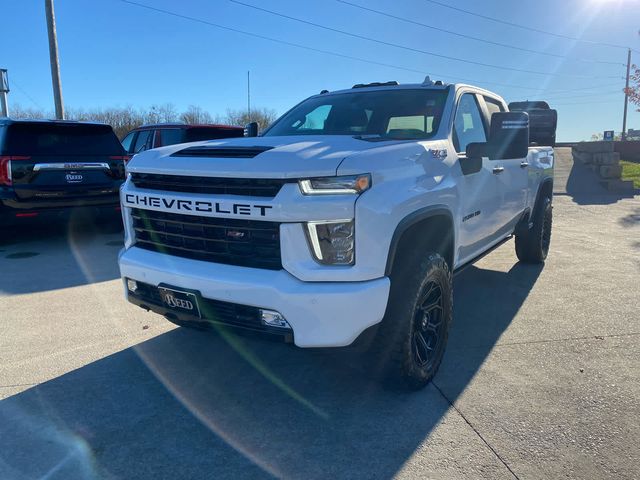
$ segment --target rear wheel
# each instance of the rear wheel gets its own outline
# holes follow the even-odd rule
[[[445,260],[438,253],[430,253],[421,259],[416,257],[404,259],[403,264],[394,270],[391,280],[391,290],[387,311],[378,331],[373,350],[374,361],[381,369],[385,379],[392,384],[415,390],[422,388],[429,383],[438,370],[444,354],[449,328],[452,318],[452,282],[449,268]]]
[[[519,260],[525,263],[543,263],[547,258],[550,246],[552,226],[552,203],[550,197],[545,197],[541,199],[540,204],[536,209],[531,228],[525,229],[515,235],[515,243],[516,253]]]

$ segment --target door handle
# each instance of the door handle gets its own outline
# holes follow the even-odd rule
[[[493,171],[493,174],[500,174],[504,172],[504,167],[494,167],[492,171]]]
[[[527,168],[529,165],[530,164],[526,161],[524,161],[520,163],[520,167],[523,168]]]

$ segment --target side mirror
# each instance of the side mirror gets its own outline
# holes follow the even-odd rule
[[[492,114],[490,136],[487,144],[488,156],[492,159],[506,159],[523,158],[527,156],[530,139],[529,124],[529,115],[525,112],[501,112]]]
[[[466,158],[482,159],[482,157],[489,157],[488,150],[488,143],[469,143],[466,148]]]
[[[248,137],[257,137],[258,135],[258,123],[256,122],[251,122],[245,125],[245,136]]]
[[[484,143],[472,143],[467,145],[466,150],[466,157],[470,159],[480,159],[485,156],[492,160],[505,159],[523,158],[527,156],[530,139],[529,128],[529,117],[527,113],[523,112],[501,112],[492,114],[491,129],[488,142]]]
[[[482,168],[482,158],[488,156],[487,149],[489,144],[485,143],[469,143],[466,148],[466,157],[461,157],[459,161],[463,174],[467,175],[479,172]]]

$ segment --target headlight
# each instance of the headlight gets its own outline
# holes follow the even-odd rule
[[[307,223],[307,232],[312,251],[316,260],[320,263],[328,265],[350,265],[354,264],[355,257],[354,220],[345,220],[343,221],[321,222],[311,222]]]
[[[328,177],[324,177],[302,180],[299,181],[300,189],[304,195],[340,194],[359,194],[369,189],[371,185],[371,177],[368,173],[361,175],[342,176]]]

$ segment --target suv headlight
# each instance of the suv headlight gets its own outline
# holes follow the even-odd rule
[[[310,245],[315,258],[319,263],[327,265],[353,265],[355,260],[355,249],[354,220],[340,220],[342,221],[320,222],[307,222],[307,234]]]
[[[371,185],[371,176],[368,174],[360,175],[338,176],[330,177],[322,177],[310,179],[300,180],[299,185],[301,190],[304,195],[317,195],[340,194],[360,194],[369,189]]]

